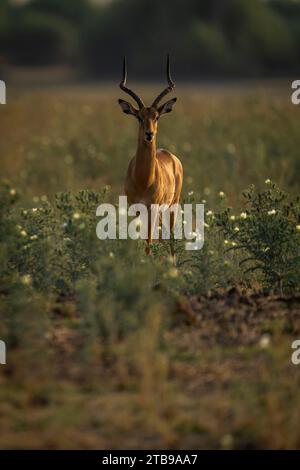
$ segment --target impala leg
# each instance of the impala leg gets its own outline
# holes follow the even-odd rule
[[[155,215],[152,217],[150,208],[149,210],[148,208],[148,232],[147,245],[145,251],[147,255],[151,255],[152,254],[151,247],[152,240],[154,228],[155,228],[157,218],[157,214],[153,214]]]

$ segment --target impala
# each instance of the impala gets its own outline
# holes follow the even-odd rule
[[[127,74],[126,56],[124,59],[123,66],[123,76],[120,84],[120,88],[134,99],[138,106],[137,108],[127,101],[120,99],[118,101],[124,113],[132,115],[138,120],[139,128],[137,149],[135,155],[131,160],[129,164],[125,181],[125,193],[130,204],[142,203],[146,205],[148,210],[148,235],[146,252],[150,255],[153,232],[154,220],[151,221],[151,205],[153,204],[170,206],[179,203],[182,188],[183,174],[183,169],[180,160],[168,150],[156,148],[156,138],[158,121],[161,116],[167,113],[171,112],[177,98],[173,98],[163,104],[159,105],[163,97],[172,91],[175,87],[170,74],[170,59],[168,54],[167,61],[167,77],[168,85],[155,99],[149,108],[147,107],[139,96],[133,91],[126,86]],[[171,230],[174,226],[176,214],[171,213]]]

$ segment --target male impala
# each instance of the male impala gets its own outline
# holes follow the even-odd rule
[[[146,252],[150,254],[150,245],[152,241],[153,231],[153,225],[151,228],[151,205],[153,204],[170,206],[179,203],[182,188],[183,172],[182,164],[178,158],[167,150],[156,148],[156,139],[158,119],[164,114],[171,112],[177,98],[172,99],[159,106],[159,103],[163,97],[173,90],[175,86],[170,75],[170,61],[168,55],[167,60],[167,75],[168,85],[157,97],[153,102],[150,107],[146,107],[141,98],[134,92],[126,86],[127,71],[126,58],[124,58],[123,71],[123,76],[120,84],[120,88],[131,96],[137,103],[138,109],[126,101],[119,99],[119,103],[124,113],[133,115],[138,120],[139,124],[138,144],[135,156],[131,160],[127,172],[125,183],[125,192],[127,196],[129,204],[142,203],[146,205],[148,210],[148,230],[147,247]],[[175,216],[171,217],[171,230],[175,222]]]

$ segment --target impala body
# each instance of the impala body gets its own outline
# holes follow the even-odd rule
[[[153,219],[151,224],[150,208],[152,204],[165,205],[170,206],[179,202],[182,187],[183,173],[182,165],[179,159],[168,150],[156,148],[156,138],[158,121],[161,116],[172,111],[172,108],[178,98],[172,99],[159,106],[159,103],[164,96],[173,90],[175,86],[170,77],[170,64],[168,55],[167,64],[167,71],[168,87],[163,90],[153,102],[150,107],[146,107],[140,97],[130,89],[126,87],[126,59],[124,59],[123,74],[122,80],[120,84],[120,88],[134,98],[139,107],[137,108],[125,100],[119,99],[119,103],[124,113],[132,115],[139,121],[139,128],[137,149],[135,155],[131,160],[128,168],[125,183],[125,193],[127,196],[129,204],[142,203],[147,206],[149,215],[148,226],[147,253],[150,253],[150,246],[152,241],[153,229]],[[173,228],[175,221],[175,215],[171,213],[171,228]]]

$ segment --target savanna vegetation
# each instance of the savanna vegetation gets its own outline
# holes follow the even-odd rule
[[[0,448],[296,448],[300,446],[299,367],[291,364],[291,343],[300,336],[300,292],[299,109],[289,101],[290,83],[281,88],[266,84],[242,88],[214,87],[208,88],[178,87],[178,103],[172,114],[161,119],[159,126],[159,145],[175,152],[182,160],[185,173],[182,201],[205,203],[205,242],[202,251],[186,252],[183,241],[175,241],[175,261],[170,255],[170,242],[154,243],[153,256],[146,256],[144,241],[97,240],[95,208],[102,201],[118,202],[127,165],[136,145],[136,121],[122,114],[117,104],[118,90],[110,87],[15,91],[8,105],[1,107],[0,270],[0,337],[7,343],[7,364],[0,367]],[[144,87],[141,91],[150,100],[156,89]]]

